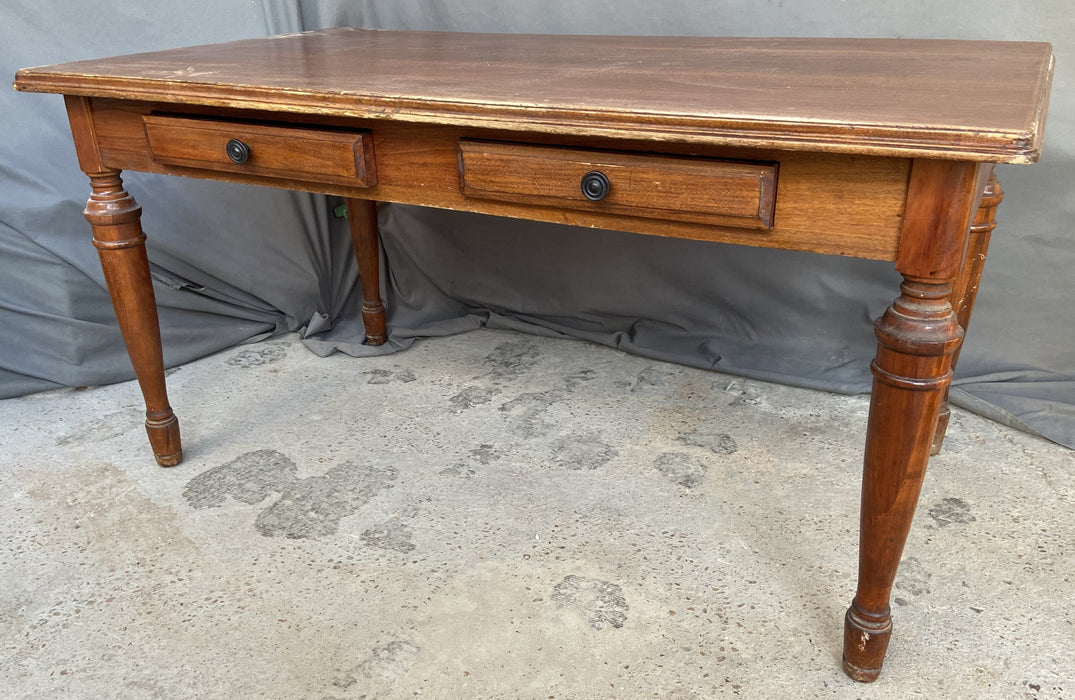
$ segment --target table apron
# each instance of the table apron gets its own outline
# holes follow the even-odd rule
[[[311,128],[367,130],[372,134],[372,156],[376,169],[376,185],[348,184],[336,174],[323,176],[284,172],[276,176],[155,161],[143,118],[151,114],[175,114],[176,105],[93,98],[91,112],[95,137],[102,164],[112,168],[254,184],[343,196],[654,235],[834,254],[870,259],[895,260],[903,223],[910,159],[737,148],[727,146],[572,137],[514,131],[407,123],[389,119],[374,120],[227,110],[183,106],[183,114],[254,123],[294,126],[303,135]],[[665,219],[601,211],[573,210],[551,200],[547,206],[529,201],[502,201],[466,195],[461,187],[459,143],[467,139],[606,150],[612,153],[651,154],[774,163],[779,167],[772,228],[694,221]]]

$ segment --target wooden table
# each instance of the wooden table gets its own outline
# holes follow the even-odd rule
[[[974,299],[1001,190],[992,174],[994,163],[1033,163],[1040,153],[1052,67],[1051,46],[1043,43],[874,40],[647,38],[453,34],[338,29],[20,70],[15,89],[64,94],[80,167],[89,175],[92,191],[86,209],[120,326],[146,402],[148,437],[159,464],[171,467],[182,460],[179,427],[166,395],[159,328],[137,203],[123,188],[120,172],[127,169],[330,193],[346,197],[362,283],[368,344],[385,340],[384,308],[379,297],[376,201],[389,201],[635,232],[894,261],[903,278],[898,297],[876,324],[877,350],[864,465],[858,590],[845,619],[844,670],[857,681],[877,678],[891,633],[889,597],[931,449],[938,449],[947,423],[946,392]]]

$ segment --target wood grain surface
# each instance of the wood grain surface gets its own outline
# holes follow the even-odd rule
[[[152,158],[160,163],[293,179],[314,178],[328,182],[364,187],[376,184],[376,174],[371,135],[367,132],[341,132],[308,128],[272,126],[239,122],[152,115],[144,117],[144,127]],[[241,141],[248,149],[248,159],[237,164],[226,154],[226,145],[233,140]]]
[[[26,69],[16,73],[15,88],[20,90],[257,109],[455,124],[492,128],[802,150],[1007,162],[1033,162],[1039,155],[1052,70],[1052,49],[1047,43],[884,39],[792,39],[509,35],[336,29]]]
[[[984,188],[993,162],[1032,162],[1040,153],[1052,66],[1051,46],[1043,43],[863,40],[651,38],[412,33],[338,29],[19,71],[16,89],[64,93],[81,168],[90,176],[92,191],[86,210],[125,342],[146,401],[146,428],[158,463],[172,466],[182,459],[179,426],[167,398],[156,310],[138,203],[124,190],[119,172],[128,169],[325,192],[347,197],[351,231],[363,280],[363,318],[370,344],[385,342],[385,311],[380,295],[376,201],[397,202],[652,234],[894,260],[903,280],[899,296],[874,326],[878,344],[864,462],[858,586],[845,620],[843,667],[852,679],[871,682],[879,676],[892,632],[890,598],[966,322],[949,303],[973,293],[981,267],[965,261],[972,220],[987,234],[999,195]],[[971,245],[972,256],[984,258],[984,239]]]
[[[651,218],[765,229],[772,228],[776,185],[777,164],[688,158],[587,149],[566,149],[515,143],[461,140],[459,145],[461,190],[465,196],[521,202]],[[582,193],[582,177],[593,171],[605,175],[611,186],[606,197],[592,202]]]
[[[461,140],[504,141],[520,135],[511,131],[408,123],[392,120],[362,120],[310,115],[295,117],[292,123],[304,126],[347,126],[371,131],[377,181],[374,187],[360,187],[329,183],[321,176],[285,178],[278,171],[271,177],[251,171],[173,165],[153,160],[143,121],[147,114],[169,109],[169,104],[92,99],[89,111],[100,158],[108,167],[298,189],[355,198],[435,207],[573,225],[672,237],[725,242],[894,261],[901,232],[910,164],[908,159],[835,154],[761,150],[558,135],[526,134],[534,144],[650,152],[657,146],[667,155],[780,163],[772,228],[766,230],[679,220],[653,219],[610,212],[565,208],[559,200],[550,199],[545,205],[468,197],[460,191],[459,146]],[[279,114],[203,108],[219,120],[234,118],[269,120]]]

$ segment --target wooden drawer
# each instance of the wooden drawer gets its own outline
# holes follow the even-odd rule
[[[613,152],[468,140],[459,141],[461,191],[466,196],[658,219],[758,229],[772,229],[775,208],[777,164]],[[584,191],[584,178],[591,188],[589,198]]]
[[[375,185],[377,181],[371,134],[367,131],[329,129],[298,126],[279,126],[162,115],[145,115],[143,121],[153,161],[164,164],[280,178],[367,187]]]

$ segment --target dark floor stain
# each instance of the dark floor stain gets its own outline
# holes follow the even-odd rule
[[[553,447],[554,455],[553,460],[571,470],[595,470],[618,455],[618,451],[609,444],[600,439],[595,433],[587,435],[574,435],[566,436],[557,440]]]
[[[483,465],[487,465],[499,459],[503,456],[503,452],[498,448],[491,444],[482,444],[474,449],[470,450],[469,454]]]
[[[370,377],[366,384],[375,385],[382,385],[396,382],[401,383],[408,383],[416,381],[416,377],[412,370],[395,371],[380,369],[374,369],[364,372]]]
[[[259,347],[256,349],[250,349],[241,351],[234,356],[226,360],[225,364],[232,366],[245,368],[263,365],[278,361],[282,359],[287,355],[286,346],[282,345],[268,345]]]
[[[406,641],[393,641],[373,649],[367,657],[350,671],[341,674],[331,682],[335,687],[343,689],[351,687],[361,679],[393,682],[408,671],[414,663],[420,650],[418,646]]]
[[[656,365],[650,365],[645,368],[637,375],[635,383],[632,388],[632,392],[652,388],[664,386],[669,378],[675,375],[674,373]]]
[[[756,385],[734,382],[723,389],[726,392],[733,395],[733,398],[728,405],[737,407],[746,406],[756,406],[761,402],[762,394],[761,388]]]
[[[556,428],[556,424],[547,418],[547,412],[550,407],[561,400],[563,393],[559,390],[536,393],[524,393],[501,405],[499,410],[508,414],[511,418],[509,430],[520,437],[530,438],[547,435]]]
[[[932,506],[928,512],[931,518],[941,527],[953,524],[964,524],[973,522],[977,519],[971,514],[969,504],[959,498],[946,498]]]
[[[492,444],[482,444],[477,448],[470,450],[468,454],[469,459],[460,461],[451,467],[442,470],[438,473],[445,476],[462,476],[468,478],[475,476],[478,472],[477,465],[486,466],[500,459],[504,453]]]
[[[654,461],[654,467],[666,478],[674,483],[689,489],[695,488],[703,483],[708,469],[706,465],[688,455],[677,453],[663,453]]]
[[[929,583],[932,576],[922,563],[916,557],[908,557],[900,563],[895,583],[895,588],[913,597],[930,593],[930,587]],[[904,604],[910,604],[905,599]]]
[[[597,378],[598,374],[594,369],[584,368],[572,373],[564,378],[565,384],[569,390],[574,390],[582,383],[592,381]]]
[[[610,582],[573,575],[569,575],[553,588],[550,598],[560,606],[568,606],[576,608],[586,616],[587,621],[593,629],[600,630],[609,624],[614,628],[621,628],[626,620],[629,607],[620,586]]]
[[[459,476],[469,479],[475,476],[478,472],[476,468],[464,461],[460,461],[450,467],[447,467],[437,472],[442,476],[450,477]]]
[[[705,428],[697,428],[693,432],[678,436],[678,441],[688,445],[706,448],[717,454],[729,455],[737,452],[737,443],[730,435]]]
[[[391,486],[397,475],[395,468],[345,463],[331,469],[322,476],[312,477],[301,480],[278,500],[259,514],[255,522],[256,531],[265,536],[282,536],[292,539],[305,539],[337,533],[341,518],[352,514],[380,491]]]
[[[484,358],[484,364],[495,378],[511,379],[527,372],[541,362],[542,354],[537,344],[529,341],[513,341],[500,344]]]
[[[336,533],[342,518],[352,514],[378,492],[392,485],[397,475],[395,468],[345,463],[334,467],[323,475],[299,480],[294,462],[281,453],[269,449],[248,453],[193,478],[184,490],[184,498],[195,508],[215,507],[223,505],[227,497],[252,505],[259,504],[274,493],[281,494],[279,498],[259,513],[254,524],[257,531],[266,537],[283,536],[292,539],[312,538]]]
[[[142,421],[135,412],[128,412],[124,411],[103,416],[84,426],[77,426],[72,432],[56,437],[55,446],[62,446],[104,442],[120,436],[130,431],[136,431],[141,432]]]
[[[271,450],[261,450],[246,453],[220,466],[207,470],[190,480],[184,490],[183,496],[193,508],[217,507],[223,505],[227,497],[252,505],[260,503],[269,496],[286,492],[297,482],[297,468],[293,461],[281,453]]]
[[[494,396],[498,394],[499,390],[493,387],[475,386],[467,387],[449,399],[449,404],[453,413],[460,413],[468,409],[490,402]]]
[[[368,545],[381,549],[390,550],[405,553],[413,551],[416,547],[413,541],[413,531],[397,518],[393,518],[379,525],[364,531],[361,535],[361,540]]]

